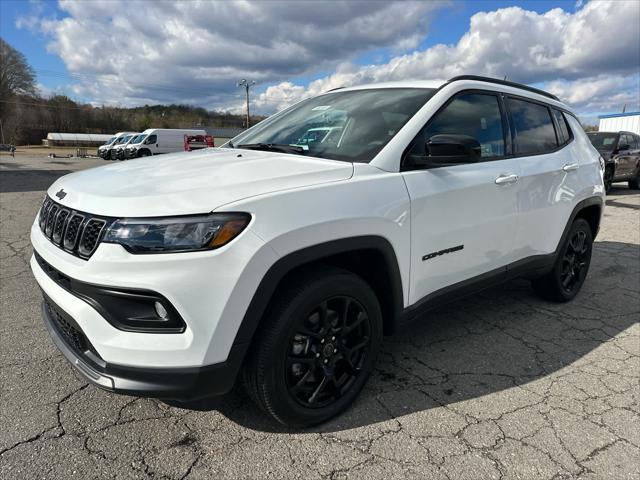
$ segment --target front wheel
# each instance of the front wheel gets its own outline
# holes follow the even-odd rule
[[[592,252],[593,237],[591,229],[587,221],[579,217],[573,223],[566,239],[561,247],[552,271],[548,274],[533,281],[532,285],[537,294],[548,300],[560,302],[566,302],[574,298],[582,287],[589,269]]]
[[[640,170],[636,173],[636,177],[633,179],[628,181],[628,185],[629,189],[633,189],[637,190],[640,189]]]
[[[603,182],[604,180],[605,193],[609,193],[612,187],[612,185],[614,177],[614,168],[612,167],[607,167],[605,170],[604,175]]]
[[[381,345],[382,333],[382,315],[376,295],[362,278],[347,271],[334,268],[322,268],[298,276],[282,288],[283,293],[274,302],[256,335],[257,341],[253,346],[243,372],[245,386],[249,394],[262,410],[281,423],[294,427],[305,427],[323,422],[345,410],[357,396],[371,372]]]

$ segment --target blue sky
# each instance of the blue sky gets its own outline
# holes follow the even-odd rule
[[[571,103],[585,119],[610,111],[618,111],[622,104],[638,109],[638,64],[630,66],[628,60],[640,52],[638,27],[622,38],[616,34],[617,48],[604,55],[599,51],[603,35],[610,35],[621,23],[632,26],[634,17],[640,18],[640,2],[513,1],[385,2],[261,2],[248,6],[230,2],[194,4],[187,10],[181,2],[119,1],[27,1],[3,0],[0,4],[0,36],[23,53],[36,72],[43,94],[60,93],[95,104],[194,103],[210,108],[232,109],[241,104],[241,92],[234,87],[236,78],[256,78],[256,109],[268,113],[335,83],[350,84],[381,80],[413,78],[447,78],[456,74],[469,73],[502,76],[545,87]]]

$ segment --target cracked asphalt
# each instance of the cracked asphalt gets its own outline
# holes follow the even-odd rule
[[[27,155],[0,158],[0,479],[220,479],[224,478],[385,479],[636,479],[640,476],[640,196],[621,183],[608,198],[603,224],[594,248],[591,269],[583,290],[571,304],[549,304],[534,296],[527,281],[516,281],[438,310],[387,338],[375,372],[354,406],[339,418],[309,431],[288,431],[264,418],[239,388],[226,397],[185,410],[159,401],[109,394],[89,385],[75,373],[51,343],[40,318],[41,295],[27,265],[31,252],[28,232],[46,188],[61,174],[105,163],[100,160],[58,159]]]

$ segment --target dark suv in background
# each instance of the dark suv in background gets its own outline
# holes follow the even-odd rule
[[[620,131],[622,132],[591,132],[587,134],[594,147],[599,151],[605,161],[605,169],[604,178],[605,188],[607,192],[610,190],[613,182],[627,181],[630,189],[640,189],[640,136],[630,132]]]

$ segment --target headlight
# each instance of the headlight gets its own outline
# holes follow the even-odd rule
[[[172,217],[161,219],[120,219],[113,222],[106,232],[103,242],[120,244],[133,253],[166,253],[206,250],[218,248],[228,243],[241,233],[250,221],[250,215],[245,213],[219,213],[210,215],[196,216]]]

